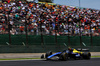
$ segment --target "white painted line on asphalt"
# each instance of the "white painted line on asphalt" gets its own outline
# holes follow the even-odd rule
[[[0,60],[1,61],[26,61],[37,60],[45,60],[43,59],[25,59],[23,60]]]

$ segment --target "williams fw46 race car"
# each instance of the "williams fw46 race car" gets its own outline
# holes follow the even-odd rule
[[[85,59],[89,60],[91,58],[91,54],[88,49],[77,49],[77,50],[72,48],[68,48],[68,50],[65,50],[61,52],[54,53],[54,54],[50,51],[45,53],[45,56],[44,53],[42,56],[41,54],[41,59],[52,60],[59,60],[66,61],[70,59]]]

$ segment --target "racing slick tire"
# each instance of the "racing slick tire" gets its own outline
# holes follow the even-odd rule
[[[48,61],[47,57],[53,54],[52,53],[51,51],[47,52],[46,51],[45,57]]]
[[[41,57],[42,60],[44,58],[44,54],[42,54]]]
[[[60,60],[65,61],[69,60],[68,59],[68,54],[66,53],[62,53],[60,57]]]
[[[83,58],[89,60],[91,57],[91,53],[90,52],[86,52],[84,53],[83,54]]]

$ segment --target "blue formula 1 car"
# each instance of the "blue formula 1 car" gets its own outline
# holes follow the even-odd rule
[[[45,58],[47,60],[59,60],[66,61],[70,59],[90,59],[91,57],[91,53],[87,50],[83,49],[79,49],[75,50],[77,49],[68,48],[68,50],[65,50],[61,52],[59,52],[52,54],[52,52],[50,51],[45,53],[45,56],[44,53],[41,57],[42,59]]]

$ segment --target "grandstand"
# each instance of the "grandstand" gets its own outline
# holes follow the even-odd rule
[[[89,46],[91,47],[96,46],[100,46],[100,25],[100,10],[98,10],[87,8],[79,8],[63,5],[59,5],[52,3],[40,3],[42,2],[37,3],[33,2],[17,1],[15,3],[15,1],[13,2],[0,2],[0,46],[6,47],[7,46],[15,47],[16,46],[20,47],[21,48],[22,46],[24,50],[26,46],[31,46],[31,49],[33,45],[33,47],[37,48],[36,46],[43,48],[51,47],[55,47],[55,46],[61,49],[62,49],[63,45],[65,44],[69,46]],[[13,52],[15,51],[9,50]],[[2,50],[1,52],[3,52]],[[28,52],[27,50],[26,52]]]

